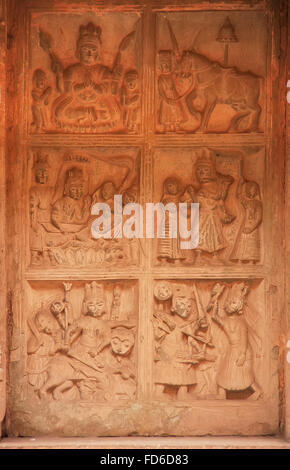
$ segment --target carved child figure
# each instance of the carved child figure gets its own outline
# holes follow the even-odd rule
[[[33,83],[32,96],[33,100],[32,109],[33,121],[32,125],[34,129],[38,132],[45,130],[47,127],[47,113],[45,107],[49,104],[49,100],[53,89],[49,86],[47,86],[47,80],[46,75],[44,71],[40,69],[36,69],[33,74]]]
[[[48,155],[43,154],[40,150],[34,156],[34,167],[33,165],[35,184],[31,187],[29,196],[30,210],[30,219],[31,223],[30,236],[31,264],[35,265],[44,264],[53,264],[53,260],[51,257],[47,244],[47,238],[48,234],[45,228],[45,225],[50,223],[51,203],[54,190],[53,186],[50,186],[49,175],[50,166],[48,160]]]
[[[139,122],[140,102],[140,92],[138,89],[138,72],[135,70],[130,70],[125,73],[123,85],[120,91],[120,101],[123,109],[123,113],[124,127],[130,132],[134,134],[137,130]]]
[[[228,342],[227,348],[220,361],[216,377],[220,398],[226,398],[226,391],[242,391],[252,387],[253,393],[249,399],[258,399],[261,395],[261,391],[255,380],[253,365],[253,354],[251,346],[249,342],[249,328],[244,316],[244,306],[249,288],[244,282],[233,284],[228,293],[225,301],[224,308],[226,316],[222,318],[218,313],[218,304],[213,302],[211,306],[215,306],[212,319],[222,328],[227,338]]]
[[[240,231],[239,232],[235,246],[231,255],[231,261],[249,262],[255,264],[260,260],[260,233],[259,231],[263,216],[263,207],[260,198],[260,192],[259,185],[253,181],[244,181],[242,178],[238,186],[238,197],[244,209],[244,216]]]
[[[158,244],[157,255],[158,259],[162,262],[166,261],[169,262],[175,262],[179,260],[184,260],[185,258],[180,248],[180,242],[179,238],[170,238],[170,216],[169,211],[166,210],[164,214],[165,220],[165,238],[158,238]],[[172,210],[178,209],[178,205],[181,200],[181,188],[180,181],[175,177],[168,177],[164,182],[163,186],[164,188],[161,203],[165,205],[172,203],[174,204]]]
[[[158,124],[161,132],[174,132],[178,131],[185,120],[183,106],[176,88],[174,71],[173,70],[173,52],[170,50],[163,50],[159,52],[160,74],[158,78],[158,88],[160,99],[160,104],[158,112]]]

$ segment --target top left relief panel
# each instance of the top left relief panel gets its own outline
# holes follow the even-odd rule
[[[70,134],[141,134],[141,83],[142,79],[141,16],[140,12],[129,12],[75,13],[71,14],[61,12],[47,13],[32,13],[29,43],[30,66],[27,79],[28,87],[29,112],[27,125],[29,134],[65,133]]]

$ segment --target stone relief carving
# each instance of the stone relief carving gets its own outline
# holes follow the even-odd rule
[[[169,212],[165,211],[165,231],[164,238],[157,239],[155,254],[157,263],[164,265],[220,265],[240,262],[256,264],[262,261],[262,234],[263,206],[260,188],[263,183],[263,151],[255,148],[244,150],[220,150],[203,147],[198,149],[180,149],[178,163],[175,156],[176,151],[172,149],[157,151],[154,176],[155,194],[155,201],[159,200],[165,205],[173,201],[178,208],[178,203],[199,203],[199,241],[196,249],[180,250],[180,236],[178,231],[178,238],[169,238]],[[165,157],[168,176],[164,173]]]
[[[91,226],[96,217],[91,214],[93,205],[98,202],[107,203],[114,211],[114,194],[122,195],[124,205],[130,202],[137,202],[139,197],[139,181],[140,165],[138,152],[130,150],[127,155],[117,154],[115,149],[109,156],[107,151],[94,156],[89,152],[66,152],[62,155],[60,151],[44,151],[40,149],[34,153],[34,164],[32,169],[34,181],[30,190],[30,238],[31,266],[92,266],[97,267],[101,265],[136,265],[139,261],[139,247],[137,239],[113,238],[113,229],[111,239],[105,238],[93,239],[91,232]]]
[[[137,324],[137,316],[134,286],[118,281],[113,289],[111,285],[94,282],[84,284],[82,288],[76,287],[69,283],[63,283],[64,292],[63,297],[59,295],[44,301],[28,319],[29,333],[27,345],[27,367],[28,385],[38,399],[67,400],[95,400],[103,402],[115,400],[133,400],[136,396],[136,357],[135,344]],[[119,318],[112,314],[112,310],[116,303],[116,292],[118,292],[119,304]],[[67,298],[67,294],[71,290],[74,297],[70,303]]]
[[[185,283],[176,281],[159,281],[155,283],[154,294],[155,300],[152,320],[155,340],[154,349],[154,372],[155,394],[159,399],[182,400],[192,400],[200,398],[235,398],[231,393],[240,392],[236,398],[255,400],[262,397],[261,389],[257,382],[262,346],[259,331],[261,324],[260,316],[251,305],[247,304],[247,296],[251,288],[246,281],[229,282],[187,281]],[[258,288],[254,285],[256,296]]]
[[[141,119],[140,68],[140,50],[137,54],[140,31],[140,21],[136,20],[125,35],[119,39],[119,44],[116,48],[110,43],[110,63],[104,63],[102,50],[108,38],[104,37],[103,32],[104,26],[95,21],[77,25],[73,23],[67,33],[68,39],[64,39],[63,46],[68,48],[68,41],[74,41],[75,60],[64,57],[60,59],[57,50],[58,37],[53,37],[47,25],[39,25],[39,33],[38,42],[44,56],[40,58],[45,63],[45,55],[49,60],[51,68],[44,71],[40,69],[35,70],[33,74],[32,103],[31,109],[33,117],[31,127],[31,132],[93,133],[122,133],[135,134],[140,132]],[[47,75],[52,85],[47,87]],[[71,28],[76,27],[73,38]],[[33,50],[34,55],[39,55],[39,51]],[[114,40],[118,41],[118,32]],[[68,51],[72,49],[70,43]],[[107,45],[105,46],[107,56]]]
[[[158,100],[157,104],[156,131],[160,133],[205,133],[209,132],[218,133],[255,133],[261,131],[262,94],[264,85],[262,76],[247,69],[243,70],[239,60],[234,61],[235,65],[229,65],[229,50],[230,44],[240,42],[235,32],[235,28],[229,17],[223,19],[223,23],[217,32],[210,30],[213,39],[224,45],[224,59],[213,60],[212,48],[205,53],[200,51],[197,42],[204,49],[200,25],[189,26],[190,20],[198,17],[197,13],[189,14],[179,25],[178,20],[182,15],[175,14],[159,17],[158,28],[159,39],[156,62],[157,72],[156,84]],[[194,37],[187,32],[189,28],[195,32]],[[205,24],[205,32],[209,28],[209,24]],[[209,41],[208,33],[205,40]],[[187,42],[182,38],[187,38]]]

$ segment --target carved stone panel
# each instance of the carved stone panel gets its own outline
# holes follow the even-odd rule
[[[206,2],[177,1],[67,1],[10,0],[8,84],[7,145],[7,290],[9,369],[9,435],[35,436],[48,434],[58,436],[275,434],[279,428],[279,386],[284,380],[279,368],[283,304],[282,176],[283,161],[278,158],[278,137],[272,133],[278,120],[273,107],[278,94],[280,40],[280,13],[263,1]],[[153,204],[188,204],[177,225],[191,226],[190,204],[199,204],[199,239],[195,248],[185,249],[179,229],[176,238],[170,238],[171,212],[164,211],[164,237],[150,237],[147,213]],[[124,208],[127,203],[138,203],[143,216],[139,225],[143,238],[126,237],[124,226],[134,219]],[[0,386],[6,382],[3,349],[0,343]],[[115,195],[122,199],[121,206],[115,205]],[[101,214],[100,203],[109,209]]]
[[[199,203],[199,239],[198,246],[193,249],[181,250],[181,235],[176,238],[170,238],[169,228],[170,218],[165,213],[165,236],[155,240],[155,264],[169,267],[180,266],[227,265],[232,266],[248,264],[256,265],[263,262],[263,196],[265,151],[263,147],[250,146],[246,147],[218,148],[206,146],[186,148],[167,148],[157,149],[154,156],[154,201],[166,204],[173,202],[178,207],[179,203]],[[190,229],[191,220],[189,216],[186,225]],[[179,225],[183,220],[179,218]]]
[[[125,281],[106,282],[98,281],[86,282],[55,282],[48,288],[45,284],[32,283],[27,295],[29,308],[26,319],[27,324],[26,329],[27,346],[26,355],[26,388],[21,399],[42,401],[49,400],[109,402],[135,400],[137,396],[137,339],[138,317],[138,295],[136,283]]]
[[[142,83],[141,26],[141,15],[137,13],[106,12],[101,15],[87,12],[83,14],[46,12],[40,15],[36,13],[31,16],[30,56],[31,56],[29,94],[30,106],[28,127],[31,133],[95,133],[110,134],[114,133],[137,134],[141,132],[141,95]]]
[[[242,280],[232,281],[181,281],[161,280],[154,283],[154,310],[152,320],[154,335],[154,394],[159,400],[188,401],[199,399],[242,399],[257,400],[263,398],[263,385],[267,382],[264,375],[265,365],[264,361],[265,339],[263,335],[265,320],[265,308],[263,300],[263,281],[246,281]]]
[[[255,133],[264,131],[265,111],[265,87],[267,43],[265,18],[256,12],[221,12],[185,12],[161,13],[157,15],[156,83],[156,132],[163,133]],[[250,48],[251,54],[246,53]]]
[[[138,202],[140,194],[140,150],[136,148],[97,148],[90,149],[34,148],[29,151],[29,173],[28,177],[29,191],[29,221],[30,267],[83,267],[96,269],[105,267],[136,266],[139,262],[139,245],[135,239],[114,238],[114,234],[118,227],[114,220],[119,215],[114,213],[114,195],[122,195],[122,205],[132,202]],[[92,232],[92,226],[98,214],[92,209],[96,203],[106,203],[112,212],[106,215],[110,218],[107,229],[103,228],[104,236],[97,238]],[[119,231],[122,231],[122,221],[119,221]]]

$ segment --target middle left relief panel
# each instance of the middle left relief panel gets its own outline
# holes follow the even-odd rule
[[[140,201],[140,174],[141,150],[135,147],[93,148],[34,148],[30,149],[28,153],[28,169],[26,177],[28,190],[26,215],[29,219],[29,251],[27,265],[34,268],[86,267],[96,269],[136,266],[140,264],[140,252],[138,240],[125,238],[110,238],[106,236],[96,239],[92,235],[92,224],[97,215],[92,215],[92,207],[97,203],[106,203],[110,209],[110,223],[105,225],[110,229],[118,231],[117,223],[114,224],[114,195],[122,196],[122,205]]]

